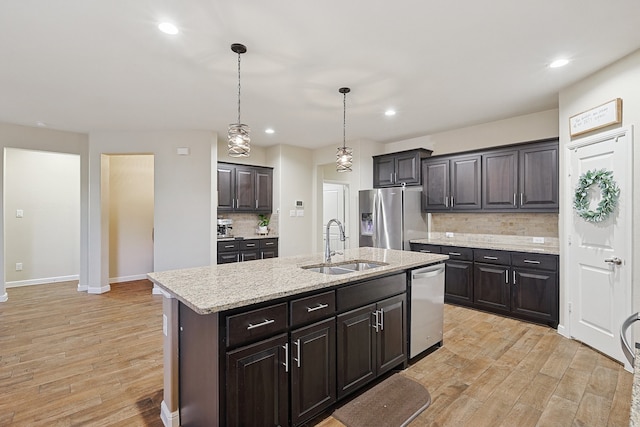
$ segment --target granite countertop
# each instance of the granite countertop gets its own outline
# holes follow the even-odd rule
[[[207,314],[250,305],[296,294],[331,287],[352,281],[374,277],[381,274],[395,272],[448,260],[447,255],[421,253],[417,252],[371,248],[346,249],[343,255],[334,255],[331,262],[335,264],[349,260],[363,260],[386,263],[387,265],[367,270],[337,275],[323,274],[299,268],[303,266],[323,263],[323,253],[257,260],[243,263],[220,264],[204,267],[149,273],[148,278],[166,292],[173,296],[199,314]]]
[[[430,233],[428,238],[422,239],[410,240],[411,243],[440,245],[500,250],[559,255],[559,238],[544,238],[544,243],[534,243],[534,237],[524,236],[492,235],[455,233],[453,237],[447,237],[445,233]]]
[[[639,344],[636,342],[635,349],[634,372],[634,376],[632,388],[632,399],[630,411],[630,427],[640,427],[640,351]]]
[[[253,235],[248,237],[244,236],[237,236],[221,238],[219,237],[218,236],[217,241],[227,241],[238,240],[257,239],[274,238],[278,238],[278,236],[276,235],[271,234],[269,235]]]

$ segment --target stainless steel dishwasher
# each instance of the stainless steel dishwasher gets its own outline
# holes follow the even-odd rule
[[[444,292],[445,264],[441,263],[411,271],[410,296],[410,330],[409,357],[412,358],[438,343],[442,342],[443,338]]]

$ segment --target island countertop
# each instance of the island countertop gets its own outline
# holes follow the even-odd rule
[[[331,287],[350,282],[436,263],[448,259],[447,255],[421,253],[417,252],[371,248],[346,249],[343,255],[334,255],[331,261],[335,264],[352,260],[363,260],[388,264],[377,268],[338,275],[323,274],[307,270],[300,267],[323,263],[323,254],[302,255],[267,259],[238,263],[223,264],[194,268],[149,273],[148,278],[162,289],[179,300],[198,314],[207,314],[237,308],[310,291]]]

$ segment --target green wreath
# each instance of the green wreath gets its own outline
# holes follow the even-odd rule
[[[613,178],[613,172],[602,169],[598,170],[594,169],[586,172],[579,178],[574,197],[574,208],[578,216],[589,222],[597,223],[606,219],[616,208],[620,192],[620,190]],[[602,198],[595,211],[589,210],[588,190],[594,184],[598,185],[602,194]]]

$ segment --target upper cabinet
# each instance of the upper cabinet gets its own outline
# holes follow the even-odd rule
[[[273,177],[273,169],[271,168],[219,162],[217,166],[218,204],[218,212],[259,212],[272,213]]]
[[[465,155],[464,156],[442,157],[422,160],[423,197],[422,206],[424,211],[476,210],[481,208],[481,155]]]
[[[408,185],[421,185],[421,170],[420,172],[421,159],[431,156],[431,150],[423,149],[417,149],[383,155],[373,156],[373,184],[374,188]]]
[[[558,154],[558,141],[553,142],[529,144],[520,147],[490,152],[483,154],[483,185],[482,189],[483,209],[490,210],[507,210],[518,209],[534,211],[557,211],[559,207]]]
[[[558,139],[549,139],[536,142],[514,145],[498,149],[472,152],[450,156],[438,156],[422,160],[423,211],[429,212],[446,211],[502,211],[557,212],[559,207],[558,152]]]

